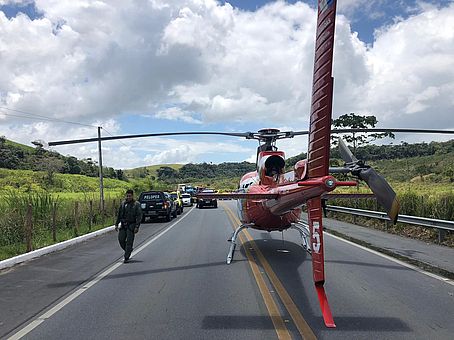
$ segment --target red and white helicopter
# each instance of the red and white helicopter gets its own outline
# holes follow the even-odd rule
[[[276,129],[263,129],[257,132],[236,133],[220,132],[182,132],[156,133],[116,136],[49,142],[49,146],[142,137],[186,135],[224,135],[259,140],[259,146],[257,152],[257,170],[244,175],[239,184],[239,190],[233,193],[219,194],[199,194],[199,197],[237,199],[239,216],[242,224],[236,229],[230,239],[231,243],[226,262],[231,263],[235,249],[238,235],[245,227],[269,231],[281,231],[292,228],[299,231],[303,241],[303,246],[312,256],[313,278],[326,327],[336,327],[332,315],[325,292],[323,225],[322,220],[322,198],[340,186],[357,186],[357,181],[339,181],[331,174],[340,173],[349,173],[366,182],[376,197],[378,202],[385,208],[392,222],[396,222],[399,210],[399,204],[394,191],[382,176],[354,156],[343,141],[339,139],[340,153],[345,162],[345,167],[329,168],[330,142],[331,133],[372,132],[453,133],[447,130],[401,129],[339,129],[331,130],[333,85],[332,69],[336,5],[336,0],[319,0],[316,38],[312,96],[309,131],[292,131],[282,132]],[[309,138],[308,159],[297,162],[293,170],[285,173],[285,154],[276,148],[276,140],[307,134]],[[301,210],[303,205],[307,205],[308,221],[301,221]]]

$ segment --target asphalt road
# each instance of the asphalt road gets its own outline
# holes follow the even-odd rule
[[[337,328],[325,329],[312,282],[310,258],[299,245],[300,241],[297,231],[285,232],[283,241],[279,232],[273,234],[250,230],[242,236],[244,245],[236,251],[233,264],[225,265],[229,237],[236,222],[230,211],[235,211],[234,202],[221,202],[218,209],[186,209],[183,215],[169,223],[143,224],[135,245],[136,252],[131,263],[120,264],[121,252],[112,233],[16,267],[0,274],[0,336],[7,338],[19,332],[27,339],[144,339],[244,339],[301,338],[408,339],[451,339],[454,332],[454,286],[381,257],[330,236],[326,236],[326,289]]]

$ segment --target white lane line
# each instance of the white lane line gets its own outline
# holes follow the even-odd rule
[[[342,238],[325,231],[324,233],[331,237],[354,246],[361,249],[396,263],[408,268],[416,271],[420,273],[436,279],[443,282],[454,286],[454,281],[448,278],[432,273],[426,271],[416,266],[397,259],[385,254],[379,252],[361,245],[357,244],[353,242]]]
[[[60,302],[44,313],[39,316],[27,325],[12,336],[7,339],[12,340],[20,339],[30,332],[42,323],[47,319],[48,319],[68,304],[79,296],[97,283],[116,269],[122,265],[122,262],[116,262],[104,271],[91,280],[83,284],[83,286],[77,290]],[[137,249],[132,252],[131,257],[135,256],[160,237],[164,235],[176,225],[184,219],[193,211],[194,206],[187,214],[183,216],[177,221],[156,235],[151,239]]]

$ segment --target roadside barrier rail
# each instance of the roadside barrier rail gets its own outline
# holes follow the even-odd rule
[[[426,227],[431,228],[436,228],[438,231],[438,241],[442,242],[446,234],[446,231],[454,231],[454,221],[435,219],[406,215],[398,215],[397,221],[403,223]],[[327,205],[326,208],[327,211],[350,214],[353,215],[364,217],[377,219],[385,221],[387,224],[391,222],[389,218],[386,213],[382,212],[367,210],[346,207]]]

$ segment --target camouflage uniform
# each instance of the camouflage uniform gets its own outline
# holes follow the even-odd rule
[[[118,225],[121,221],[121,226],[119,230],[118,237],[119,242],[121,247],[125,252],[124,257],[127,262],[130,256],[133,249],[134,236],[135,236],[134,229],[139,228],[142,217],[142,211],[139,202],[134,200],[128,203],[125,199],[122,203],[119,209],[117,219],[115,224]]]

